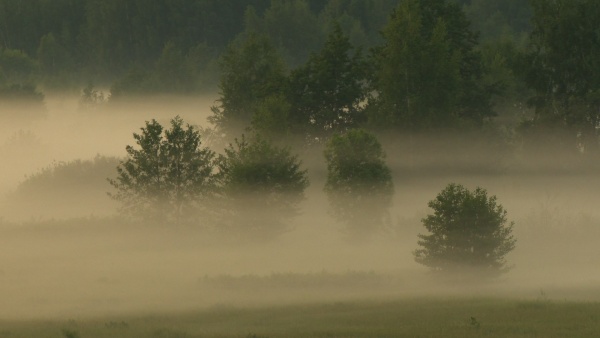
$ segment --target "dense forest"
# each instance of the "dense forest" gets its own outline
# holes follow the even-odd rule
[[[399,0],[287,1],[255,0],[233,1],[193,0],[174,1],[156,0],[145,1],[45,0],[20,1],[2,0],[0,4],[0,47],[2,54],[3,83],[14,82],[15,78],[39,82],[49,88],[68,85],[76,86],[90,82],[109,85],[129,74],[130,78],[145,72],[179,75],[183,73],[192,78],[185,88],[155,88],[161,90],[197,89],[202,83],[212,89],[217,81],[215,61],[233,41],[242,39],[250,31],[259,31],[269,37],[290,67],[298,66],[306,61],[310,53],[321,49],[332,22],[338,22],[353,45],[365,50],[384,42],[380,33]],[[474,24],[474,29],[481,32],[481,41],[495,41],[502,39],[520,41],[529,31],[530,8],[526,2],[509,0],[494,2],[476,0],[459,2],[461,7]]]

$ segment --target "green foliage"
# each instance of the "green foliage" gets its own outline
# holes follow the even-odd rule
[[[41,92],[37,91],[36,86],[29,84],[15,84],[4,87],[0,87],[0,97],[1,99],[17,101],[28,101],[33,103],[37,103],[43,105],[44,96]]]
[[[122,212],[138,218],[162,222],[167,221],[179,222],[193,220],[199,217],[205,217],[208,209],[207,201],[213,196],[216,188],[216,181],[213,171],[215,154],[207,148],[202,148],[199,132],[192,126],[183,127],[183,120],[176,116],[171,122],[171,128],[166,130],[155,120],[146,123],[140,134],[134,133],[134,138],[138,147],[126,146],[128,158],[117,167],[118,178],[108,180],[117,191],[110,196],[122,203]]]
[[[343,134],[335,134],[329,141],[325,150],[328,171],[325,189],[328,195],[333,214],[342,222],[346,224],[349,234],[356,237],[365,236],[371,234],[382,227],[388,215],[387,211],[390,206],[393,193],[393,185],[390,170],[384,161],[385,155],[380,144],[375,136],[363,130],[355,129]]]
[[[600,122],[600,81],[596,75],[600,70],[600,62],[597,57],[600,53],[600,35],[598,31],[600,24],[600,3],[591,0],[579,1],[537,1],[531,1],[534,10],[533,23],[533,31],[530,38],[531,46],[525,57],[522,71],[528,84],[535,92],[530,102],[535,108],[533,124],[545,126],[557,126],[562,129],[571,128],[570,137],[564,141],[574,145],[578,143],[587,151],[597,152],[598,148],[597,126]],[[581,134],[580,140],[576,142],[577,133]]]
[[[63,336],[66,338],[80,338],[80,336],[78,332],[74,330],[67,329],[63,329],[62,332]]]
[[[529,1],[515,0],[490,1],[488,0],[470,0],[465,7],[465,12],[473,24],[474,30],[480,32],[482,41],[494,41],[504,38],[519,40],[530,32],[531,28],[531,23],[532,9]]]
[[[276,95],[265,98],[257,107],[251,121],[251,129],[257,133],[272,139],[278,139],[285,138],[290,135],[293,127],[292,126],[290,115],[291,115],[291,105],[285,97],[281,95],[275,96]]]
[[[122,77],[111,86],[111,99],[119,99],[125,97],[154,94],[187,94],[196,93],[205,89],[214,81],[211,71],[212,63],[211,59],[215,52],[205,45],[197,45],[185,53],[173,43],[169,42],[164,47],[160,56],[156,62],[148,67],[134,66]]]
[[[265,100],[282,92],[285,79],[285,67],[278,53],[267,37],[251,34],[239,44],[232,44],[223,57],[221,65],[222,73],[219,87],[221,97],[218,101],[219,105],[212,108],[213,114],[210,120],[223,130],[229,132],[248,127],[258,106]]]
[[[296,129],[303,131],[310,136],[318,138],[353,127],[360,122],[362,109],[361,104],[366,96],[365,80],[367,76],[367,67],[359,51],[351,54],[353,48],[347,37],[343,35],[341,27],[335,24],[332,32],[329,36],[322,50],[317,54],[312,54],[306,64],[294,70],[290,76],[290,86],[289,95],[292,106],[291,116]]]
[[[391,0],[336,0],[326,2],[323,9],[320,14],[320,18],[323,23],[324,27],[329,27],[331,23],[338,22],[353,45],[366,49],[376,46],[382,42],[381,31],[388,21],[390,12],[398,5],[397,1]]]
[[[40,65],[41,71],[44,75],[44,81],[54,86],[63,86],[66,78],[67,78],[67,73],[72,70],[73,61],[68,49],[57,40],[53,33],[48,33],[41,38],[37,53],[37,59]]]
[[[298,204],[304,199],[304,191],[308,185],[307,172],[301,169],[301,164],[297,157],[290,154],[289,149],[275,146],[268,141],[258,136],[249,142],[243,137],[225,149],[225,155],[220,156],[219,160],[220,178],[228,204],[228,208],[233,216],[229,228],[234,227],[241,228],[242,233],[271,237],[287,229],[287,221],[298,213]]]
[[[393,13],[389,23],[382,32],[385,41],[384,45],[376,49],[374,57],[376,64],[374,87],[376,94],[371,103],[369,118],[372,124],[380,126],[393,126],[411,130],[415,130],[456,126],[463,123],[481,125],[485,119],[493,116],[490,105],[490,91],[480,83],[482,72],[481,57],[475,49],[477,42],[476,35],[471,31],[464,13],[454,4],[443,1],[417,0],[408,0],[401,3]]]
[[[14,84],[19,83],[32,83],[38,71],[38,66],[36,62],[21,50],[7,49],[0,49],[0,85]]]
[[[505,256],[514,249],[516,241],[512,235],[513,222],[507,224],[506,212],[502,205],[498,204],[495,196],[488,197],[486,190],[480,188],[470,191],[461,185],[450,184],[433,200],[427,204],[434,212],[422,220],[423,224],[430,234],[424,235],[420,234],[418,243],[421,248],[414,252],[416,261],[437,271],[450,272],[473,272],[493,276],[507,271]]]
[[[288,64],[294,66],[305,62],[310,52],[318,48],[323,34],[317,18],[316,14],[311,12],[308,4],[306,0],[273,0],[270,7],[265,11],[263,21],[263,27],[264,31],[276,45],[277,49],[281,52]]]

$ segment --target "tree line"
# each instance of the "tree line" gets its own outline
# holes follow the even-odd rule
[[[600,4],[594,1],[557,1],[533,0],[529,2],[532,9],[531,30],[526,45],[522,45],[515,36],[481,43],[463,7],[451,1],[431,0],[405,0],[395,7],[380,33],[381,42],[366,51],[352,43],[350,36],[337,20],[331,23],[321,48],[309,54],[306,62],[290,69],[272,38],[257,28],[248,30],[226,49],[221,60],[220,98],[213,110],[212,122],[223,131],[249,127],[262,134],[293,135],[309,140],[326,139],[334,133],[358,127],[368,128],[382,132],[403,133],[480,131],[490,139],[495,135],[488,129],[499,115],[514,126],[523,148],[532,156],[545,153],[548,148],[563,149],[574,156],[594,158],[598,148],[598,115],[600,111],[597,52],[600,41],[596,27],[600,26],[598,16],[590,14],[600,12]],[[575,162],[580,157],[566,157],[567,162]]]
[[[304,63],[311,52],[317,50],[323,43],[331,22],[338,21],[353,44],[366,50],[382,41],[379,31],[387,23],[390,12],[398,5],[399,0],[245,0],[241,1],[185,0],[172,1],[160,0],[141,1],[137,0],[61,0],[51,1],[39,0],[23,1],[1,0],[0,5],[0,49],[10,60],[0,64],[5,72],[16,72],[20,79],[32,78],[46,87],[76,86],[92,82],[105,86],[125,77],[129,73],[158,78],[165,67],[174,67],[173,71],[184,69],[193,79],[178,87],[163,86],[155,79],[147,79],[139,85],[145,90],[184,92],[212,88],[218,78],[217,60],[228,45],[250,30],[256,30],[268,35],[273,40],[289,66],[294,67]],[[514,0],[502,0],[500,5],[486,5],[486,1],[474,0],[460,3],[473,18],[487,18],[493,16],[498,23],[495,28],[516,35],[529,28],[513,19],[515,10],[527,18],[527,4],[516,5]],[[495,37],[499,35],[483,25],[476,25],[487,36]],[[21,64],[15,67],[14,60]],[[6,74],[9,80],[13,75]]]
[[[317,1],[295,0],[210,1],[206,0],[167,1],[75,1],[69,0],[20,2],[0,0],[0,98],[42,103],[43,96],[36,84],[46,89],[70,84],[86,85],[85,98],[90,103],[156,93],[195,94],[218,87],[221,95],[211,120],[223,129],[251,126],[262,133],[301,135],[309,139],[324,139],[336,131],[359,126],[383,131],[480,130],[498,118],[516,127],[517,141],[531,155],[544,153],[547,144],[571,153],[596,153],[598,149],[598,61],[598,5],[595,1],[535,0],[528,1],[372,0]],[[92,84],[110,87],[110,95],[101,96]]]

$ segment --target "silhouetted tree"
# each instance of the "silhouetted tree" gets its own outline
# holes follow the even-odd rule
[[[370,235],[381,228],[385,223],[393,194],[393,185],[390,170],[384,161],[385,155],[380,144],[374,135],[360,129],[355,129],[343,134],[335,134],[329,141],[325,150],[328,171],[325,189],[334,215],[342,222],[346,224],[346,228],[350,236],[356,238]]]
[[[496,196],[488,197],[486,189],[478,188],[471,192],[461,185],[450,184],[433,200],[427,204],[434,212],[421,221],[430,234],[425,235],[420,234],[418,243],[421,248],[414,252],[416,261],[437,271],[450,272],[473,272],[485,275],[497,275],[507,271],[505,256],[514,249],[516,241],[512,235],[513,222],[507,224],[506,210],[497,202]]]
[[[171,128],[166,130],[155,120],[146,123],[140,134],[133,133],[137,146],[126,146],[128,157],[117,168],[117,179],[109,179],[110,184],[117,190],[111,196],[122,204],[122,211],[129,215],[146,220],[182,222],[206,215],[201,213],[209,212],[208,202],[216,190],[216,180],[213,172],[215,155],[209,148],[202,148],[199,132],[192,126],[183,127],[183,120],[176,116],[171,122]]]

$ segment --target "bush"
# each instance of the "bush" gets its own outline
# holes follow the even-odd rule
[[[3,214],[24,219],[35,218],[48,218],[81,217],[92,214],[97,215],[102,215],[114,212],[114,203],[109,200],[106,195],[106,177],[114,175],[114,168],[119,164],[119,159],[112,157],[97,156],[91,160],[77,160],[66,162],[57,162],[26,177],[24,181],[19,184],[14,191],[7,195],[6,210],[2,210]],[[34,137],[34,135],[24,134],[20,137]],[[27,139],[22,142],[36,142]]]

